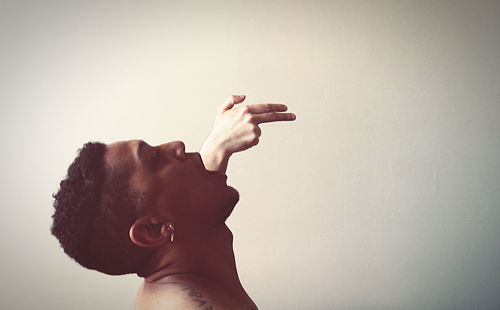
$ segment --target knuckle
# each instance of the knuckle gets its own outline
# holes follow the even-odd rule
[[[262,133],[260,128],[257,126],[256,125],[253,129],[254,134],[258,137],[260,137]]]
[[[250,145],[251,145],[253,146],[258,144],[259,142],[259,138],[257,137],[255,137],[250,140]]]

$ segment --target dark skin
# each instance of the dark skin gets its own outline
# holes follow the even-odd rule
[[[105,157],[109,169],[124,169],[127,173],[131,187],[145,198],[145,210],[130,228],[129,235],[132,242],[139,246],[153,249],[156,255],[149,263],[151,272],[144,280],[137,295],[135,309],[258,309],[246,293],[238,277],[232,243],[233,237],[225,222],[239,199],[237,191],[226,184],[226,168],[231,155],[256,145],[261,134],[259,124],[264,122],[294,120],[295,116],[291,113],[284,113],[287,107],[280,104],[236,105],[244,100],[245,96],[231,96],[219,110],[214,128],[202,147],[201,153],[186,153],[183,142],[176,141],[152,147],[140,139],[112,143],[107,146]]]

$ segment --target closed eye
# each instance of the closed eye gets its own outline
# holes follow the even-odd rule
[[[145,146],[147,146],[147,143],[143,141],[140,141],[137,147],[137,149],[136,154],[139,159],[141,156],[141,154]]]

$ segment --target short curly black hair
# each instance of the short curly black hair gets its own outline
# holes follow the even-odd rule
[[[106,165],[104,157],[106,150],[106,145],[100,142],[88,142],[79,151],[78,155],[68,169],[66,178],[61,181],[59,190],[55,195],[53,221],[51,232],[59,241],[66,254],[72,258],[84,267],[112,275],[117,275],[131,273],[144,274],[147,262],[152,256],[151,252],[132,243],[129,237],[129,229],[138,217],[141,211],[141,197],[128,186],[128,177],[123,169],[117,168],[112,169]]]

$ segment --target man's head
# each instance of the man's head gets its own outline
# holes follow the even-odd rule
[[[153,147],[140,140],[132,140],[105,145],[101,143],[86,143],[69,169],[67,178],[61,182],[59,191],[55,196],[52,232],[59,240],[66,253],[85,267],[110,274],[138,273],[145,276],[150,270],[149,263],[159,246],[170,240],[171,231],[164,229],[173,223],[184,235],[192,231],[202,232],[211,227],[223,223],[238,200],[238,193],[225,183],[226,175],[211,173],[205,170],[198,153],[185,153],[183,142],[173,142]],[[180,236],[176,231],[176,240]]]

